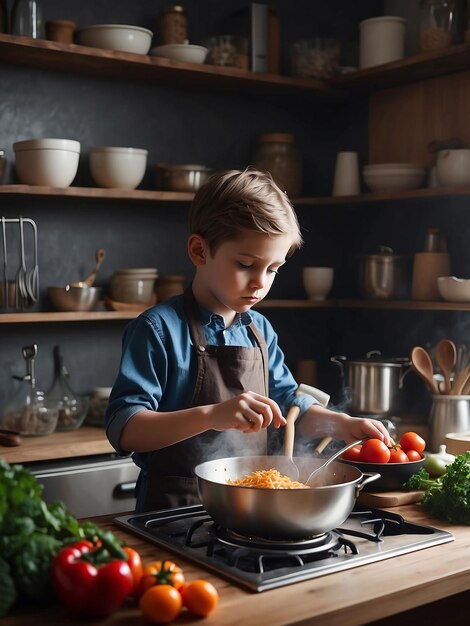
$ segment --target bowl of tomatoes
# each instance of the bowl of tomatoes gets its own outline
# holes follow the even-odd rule
[[[382,476],[371,485],[365,487],[363,491],[384,491],[399,490],[408,479],[423,467],[425,459],[423,455],[425,447],[425,440],[415,432],[406,432],[401,437],[399,441],[390,446],[385,445],[380,439],[369,439],[362,444],[350,449],[338,460],[355,466],[363,473],[378,473]]]

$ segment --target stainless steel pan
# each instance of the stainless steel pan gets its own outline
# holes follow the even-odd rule
[[[196,466],[195,470],[200,498],[205,508],[217,523],[242,535],[277,540],[289,540],[302,539],[325,533],[341,525],[352,511],[358,495],[366,484],[379,478],[380,474],[364,474],[356,468],[339,462],[332,462],[325,471],[325,486],[308,489],[283,490],[250,488],[226,484],[228,479],[236,480],[256,470],[277,469],[285,475],[289,469],[289,461],[286,457],[260,456],[247,456],[221,459],[205,462]],[[312,471],[325,462],[307,457],[295,457],[294,460],[300,471],[300,481],[306,480]]]

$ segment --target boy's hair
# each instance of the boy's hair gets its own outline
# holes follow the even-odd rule
[[[189,217],[190,233],[199,235],[207,241],[212,256],[224,241],[237,239],[243,230],[255,231],[272,235],[289,234],[292,238],[292,244],[288,252],[289,256],[302,245],[302,238],[296,214],[286,194],[282,192],[268,172],[262,172],[252,168],[248,168],[243,171],[233,170],[216,173],[198,190],[191,205]]]

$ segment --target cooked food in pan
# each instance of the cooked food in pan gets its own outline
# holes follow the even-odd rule
[[[288,476],[282,475],[278,470],[271,468],[273,469],[254,471],[240,479],[236,480],[228,480],[227,483],[231,485],[256,488],[273,489],[310,489],[306,484],[291,480]]]

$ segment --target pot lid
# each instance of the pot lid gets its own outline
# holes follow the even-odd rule
[[[337,362],[345,364],[356,364],[360,365],[365,364],[372,364],[396,367],[402,367],[410,364],[410,361],[408,357],[388,357],[384,356],[378,351],[369,351],[364,357],[360,357],[348,359],[347,357],[340,355],[335,356],[330,359],[334,362]]]

